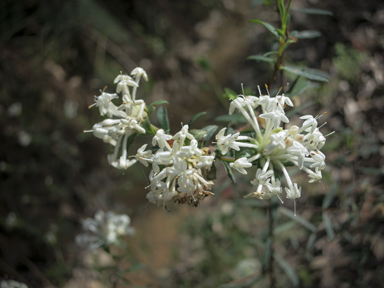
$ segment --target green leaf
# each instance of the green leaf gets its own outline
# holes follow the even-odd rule
[[[306,248],[305,248],[307,251],[311,249],[313,246],[315,242],[317,237],[316,238],[316,233],[312,233],[308,238],[308,240],[306,244]]]
[[[310,14],[321,15],[326,15],[333,16],[333,12],[327,10],[312,8],[301,8],[303,9],[297,8],[292,8],[291,11],[302,13]]]
[[[322,35],[320,31],[313,30],[295,31],[297,30],[290,32],[290,34],[289,35],[295,38],[300,39],[307,39],[320,37]]]
[[[298,224],[293,221],[289,221],[285,223],[275,227],[274,231],[274,235],[276,235],[283,232],[287,230],[289,230],[293,231],[295,226]]]
[[[277,37],[279,37],[278,32],[277,32],[275,27],[274,27],[270,24],[257,19],[253,19],[255,20],[250,20],[251,23],[258,23],[263,25],[273,34]]]
[[[203,141],[203,146],[206,146],[208,142],[213,135],[216,131],[218,128],[218,126],[216,125],[209,125],[203,128],[201,129],[205,131],[206,131],[206,135]]]
[[[228,88],[226,88],[224,89],[225,93],[223,94],[223,98],[227,99],[232,100],[237,98],[237,93],[232,90]]]
[[[269,262],[270,262],[272,255],[271,251],[272,241],[270,235],[266,240],[266,242],[264,246],[264,252],[265,250],[264,258],[262,262],[262,266],[265,267],[267,267]]]
[[[170,104],[165,100],[159,100],[157,101],[156,101],[152,103],[147,107],[149,116],[155,111],[155,107],[156,105],[165,104]]]
[[[137,133],[136,133],[132,135],[128,138],[127,143],[127,148],[126,146],[127,152],[130,146],[131,146],[135,139],[137,135]]]
[[[207,135],[207,132],[205,130],[199,129],[191,129],[193,130],[189,130],[189,133],[193,135],[198,142],[202,139]]]
[[[308,221],[300,216],[296,215],[296,217],[293,213],[293,212],[282,206],[279,207],[279,212],[295,221],[299,224],[306,228],[312,232],[316,232],[317,230],[317,228],[312,224]]]
[[[283,270],[290,280],[295,287],[298,286],[299,282],[299,281],[298,277],[296,273],[289,263],[284,260],[278,253],[274,253],[274,258],[281,268]]]
[[[264,0],[253,0],[251,4],[252,9],[253,8],[258,6],[264,3]]]
[[[228,163],[222,160],[221,161],[221,162],[223,165],[227,174],[234,184],[236,184],[236,181],[231,169]]]
[[[146,134],[153,135],[157,134],[156,133],[156,130],[152,124],[150,123],[149,118],[150,117],[146,117],[142,123],[142,127],[146,130]]]
[[[303,68],[291,66],[281,66],[281,70],[282,69],[286,71],[303,77],[313,80],[328,82],[330,78],[330,75],[322,71],[314,69],[308,68]]]
[[[215,121],[223,122],[240,123],[246,123],[247,121],[245,117],[240,113],[235,113],[231,115],[222,115],[215,118]]]
[[[299,112],[304,109],[309,107],[315,104],[315,102],[313,101],[308,101],[310,102],[306,102],[305,104],[298,107],[286,113],[286,116],[289,117],[292,115],[293,115]]]
[[[207,71],[211,71],[212,69],[211,64],[209,60],[206,56],[201,56],[198,58],[198,62],[201,68],[202,66],[203,70]]]
[[[330,220],[326,211],[325,210],[322,214],[324,223],[325,223],[325,229],[328,237],[331,241],[334,237],[334,233],[331,221]]]
[[[205,174],[206,174],[204,178],[208,180],[215,180],[217,178],[216,175],[217,170],[215,165],[215,161],[214,161],[210,169],[211,170],[205,170]],[[216,190],[215,188],[215,192],[216,194]]]
[[[191,118],[191,119],[188,124],[189,128],[191,128],[192,123],[198,118],[201,116],[206,114],[206,112],[201,112],[196,114]]]
[[[304,80],[306,81],[294,82],[295,85],[290,86],[290,88],[286,95],[286,96],[291,98],[292,97],[298,95],[302,93],[308,88],[311,86],[311,83],[312,82]],[[292,86],[292,90],[291,88]]]
[[[280,52],[276,51],[272,51],[268,52],[262,55],[265,57],[269,56],[270,55],[277,54]]]
[[[157,113],[157,117],[159,122],[160,127],[166,132],[164,133],[169,133],[170,128],[169,123],[167,111],[168,110],[164,107],[160,107]]]
[[[234,158],[238,159],[244,157],[249,158],[255,155],[256,155],[257,151],[254,149],[250,148],[246,148],[235,152],[236,157]]]
[[[329,192],[328,192],[324,198],[322,205],[322,208],[325,209],[329,208],[330,204],[331,204],[334,197],[336,191],[338,187],[338,184],[336,183],[334,183],[331,187]]]
[[[271,58],[267,57],[263,55],[253,55],[248,57],[247,56],[247,60],[254,60],[267,62],[272,63],[275,61]]]

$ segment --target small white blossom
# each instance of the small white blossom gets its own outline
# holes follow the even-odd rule
[[[159,129],[156,133],[157,134],[154,136],[152,141],[152,145],[156,145],[156,142],[161,149],[163,149],[164,147],[168,147],[166,148],[170,149],[170,147],[167,141],[171,140],[172,138],[172,136],[165,133],[163,129]]]
[[[124,214],[116,214],[112,212],[108,212],[106,213],[100,210],[96,213],[94,218],[89,218],[82,220],[82,224],[84,232],[83,234],[79,234],[76,238],[76,242],[77,242],[79,246],[86,247],[89,249],[95,249],[99,247],[104,245],[108,246],[112,244],[118,244],[119,239],[123,235],[134,235],[135,230],[130,225],[130,217]]]
[[[246,157],[243,157],[238,159],[233,163],[231,163],[229,164],[231,168],[233,168],[237,170],[241,173],[245,175],[247,174],[247,171],[243,168],[249,168],[253,165],[249,162],[248,162]]]
[[[18,282],[14,280],[1,280],[0,283],[0,288],[28,288],[28,286],[26,284]]]

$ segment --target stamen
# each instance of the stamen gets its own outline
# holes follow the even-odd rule
[[[282,89],[282,87],[280,87],[275,97],[278,96]]]
[[[257,85],[259,93],[259,96],[262,96],[261,89],[260,91],[260,87],[261,86]]]
[[[335,133],[335,131],[332,132],[324,136],[325,137],[327,137]]]
[[[245,96],[244,87],[243,88],[243,83],[241,83],[241,86],[244,97]]]
[[[327,124],[327,122],[325,122],[320,126],[319,125],[318,129],[322,128],[323,126]]]
[[[268,86],[269,85],[265,84],[266,89],[268,94],[268,96],[270,96],[269,89],[268,91]]]

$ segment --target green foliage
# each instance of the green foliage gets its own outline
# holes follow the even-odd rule
[[[282,66],[281,69],[294,74],[297,75],[313,80],[328,82],[330,78],[330,75],[322,71],[314,69],[308,68],[303,67],[303,68],[291,66]]]
[[[169,104],[168,101],[164,100],[160,100],[156,101],[152,103],[147,107],[148,114],[150,117],[155,110],[156,109],[155,106],[163,104]]]
[[[201,116],[205,115],[207,113],[205,112],[201,112],[196,114],[191,118],[191,119],[188,124],[189,128],[191,128],[194,121]]]
[[[348,47],[342,43],[335,43],[335,49],[337,57],[333,58],[333,63],[337,70],[340,77],[352,82],[355,82],[361,70],[361,67],[367,57],[365,53],[356,50],[351,47]]]
[[[168,116],[167,110],[164,106],[160,107],[157,113],[157,116],[160,127],[166,132],[164,133],[169,133],[170,129],[169,121]]]
[[[209,125],[203,128],[201,129],[205,131],[206,131],[206,135],[204,139],[202,145],[203,143],[203,147],[204,146],[208,145],[209,141],[218,128],[218,126],[216,125]]]

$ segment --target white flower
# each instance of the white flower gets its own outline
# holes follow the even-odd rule
[[[320,181],[322,178],[322,174],[318,167],[316,167],[314,173],[312,170],[308,169],[304,170],[308,173],[309,179],[310,177],[309,183],[312,183]]]
[[[183,146],[185,138],[187,138],[191,140],[194,139],[194,136],[188,132],[189,127],[188,125],[184,125],[181,130],[172,137],[174,140],[178,141],[179,145],[182,146]]]
[[[289,187],[285,187],[286,194],[287,192],[286,198],[294,200],[297,198],[299,198],[301,195],[301,188],[302,187],[298,188],[297,183],[294,183],[294,185]]]
[[[281,121],[285,123],[289,123],[289,119],[285,116],[284,111],[281,111],[278,109],[275,110],[268,113],[261,114],[259,117],[265,119],[269,119],[273,121],[273,126],[274,128],[278,128],[280,125]]]
[[[225,155],[228,151],[231,148],[238,151],[240,149],[236,142],[237,138],[240,134],[239,132],[232,135],[230,134],[226,136],[224,136],[224,135],[226,128],[222,128],[216,136],[217,144],[223,155]]]
[[[84,232],[76,237],[76,242],[81,246],[86,247],[89,249],[95,249],[99,247],[104,245],[108,246],[112,244],[118,244],[120,236],[125,235],[134,235],[135,230],[130,225],[130,217],[124,214],[119,215],[112,212],[108,212],[106,213],[100,210],[96,213],[94,218],[89,218],[82,220],[82,224]]]
[[[137,161],[138,161],[146,167],[148,167],[148,162],[152,156],[152,151],[145,151],[147,144],[144,144],[139,148],[135,157]]]
[[[303,115],[305,116],[301,116],[300,119],[306,119],[302,125],[302,128],[300,130],[302,131],[308,128],[309,127],[311,127],[311,134],[317,127],[317,116],[316,118],[311,115]]]
[[[122,75],[119,75],[115,78],[114,83],[118,83],[117,85],[116,92],[119,93],[123,90],[123,94],[128,96],[130,99],[130,95],[128,87],[130,86],[137,87],[138,85],[130,76],[120,74]]]
[[[243,157],[238,159],[233,163],[231,163],[229,164],[231,168],[233,168],[237,170],[241,173],[245,175],[247,174],[247,171],[243,168],[249,168],[253,165],[252,164],[248,162],[246,157]]]
[[[96,102],[88,107],[90,108],[94,106],[98,107],[101,115],[104,116],[102,115],[110,114],[109,108],[114,104],[110,102],[113,99],[118,98],[117,94],[115,94],[105,93],[104,90],[100,96],[94,96]]]
[[[212,165],[215,158],[215,157],[211,155],[212,156],[201,156],[198,158],[196,167],[199,168],[203,169],[207,169],[211,168]]]
[[[298,165],[299,169],[302,169],[303,167],[304,160],[306,155],[308,155],[308,151],[302,144],[297,141],[293,141],[293,146],[287,149],[288,152],[298,157]]]
[[[282,95],[280,95],[276,96],[276,98],[281,106],[282,107],[284,107],[286,105],[293,107],[294,106],[290,98],[285,96],[284,94]]]
[[[159,129],[156,133],[156,135],[154,136],[152,141],[152,145],[155,146],[156,144],[157,143],[160,148],[161,149],[163,149],[165,147],[167,147],[170,151],[171,149],[167,141],[171,140],[172,138],[172,136],[165,133],[163,129]]]
[[[286,131],[282,131],[278,133],[274,133],[270,135],[271,143],[263,150],[264,155],[268,155],[270,154],[277,148],[281,150],[285,149],[286,146],[285,141],[286,135]]]
[[[317,167],[321,169],[324,169],[325,167],[325,156],[321,151],[317,150],[315,151],[311,151],[310,155],[314,161],[314,162],[311,166],[310,164],[310,168],[314,168]]]
[[[136,67],[136,68],[132,70],[131,75],[134,75],[136,79],[137,78],[140,78],[141,76],[147,81],[148,81],[148,77],[147,74],[144,69],[140,67]]]
[[[1,280],[0,284],[0,288],[28,288],[28,286],[26,284],[22,283],[12,280]]]

